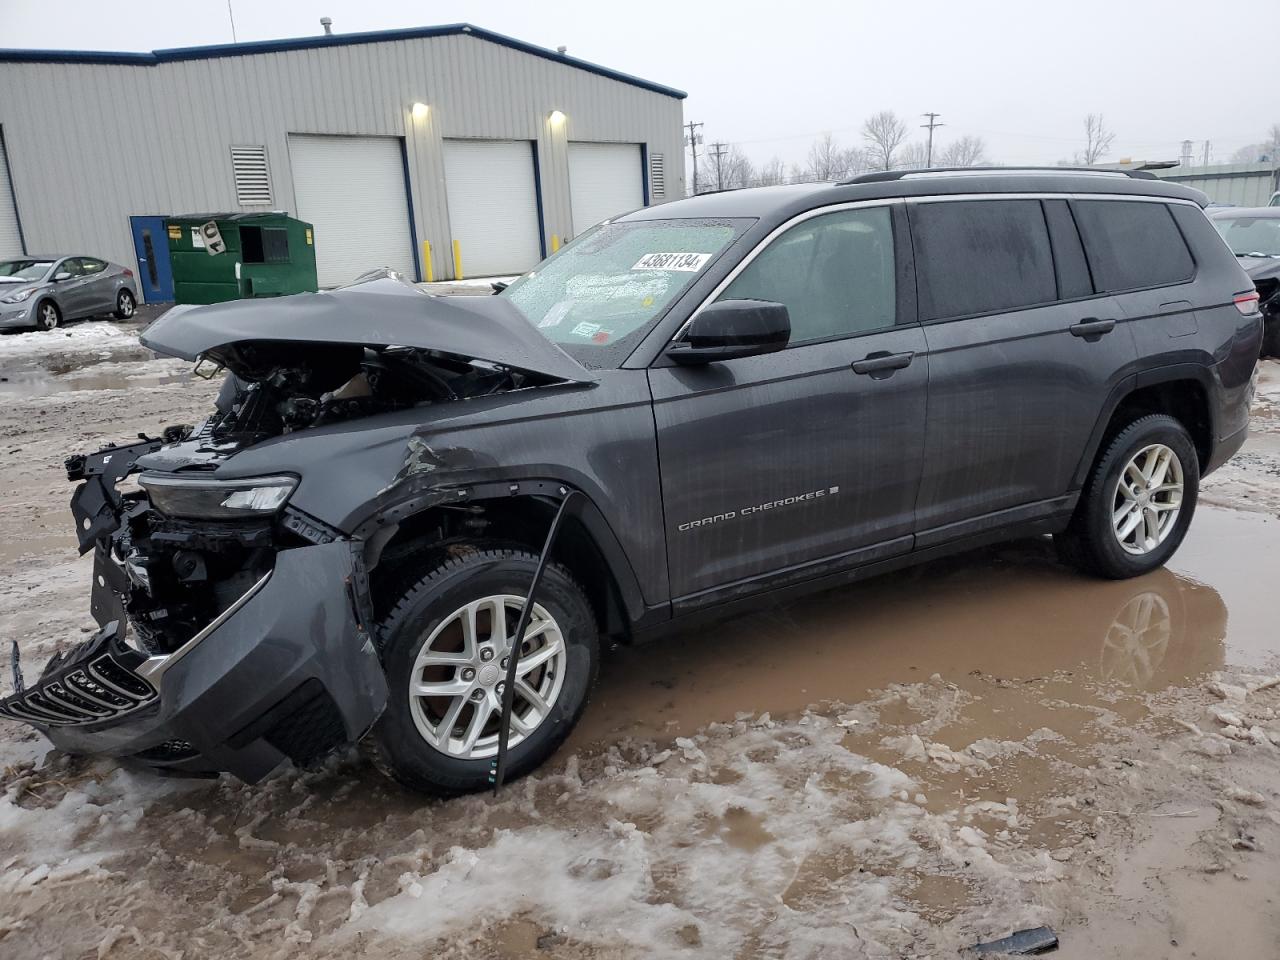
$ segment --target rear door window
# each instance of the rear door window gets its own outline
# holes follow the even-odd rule
[[[1083,237],[1095,284],[1100,292],[1113,293],[1176,283],[1191,279],[1195,266],[1188,247],[1166,204],[1158,202],[1107,200],[1079,200],[1071,203]]]
[[[106,269],[106,263],[100,260],[91,258],[83,258],[80,260],[81,268],[81,272],[86,276],[99,273]]]
[[[1047,224],[1039,200],[994,200],[923,202],[908,207],[916,256],[921,320],[940,320],[1015,309],[1053,302],[1056,298],[1056,282]]]

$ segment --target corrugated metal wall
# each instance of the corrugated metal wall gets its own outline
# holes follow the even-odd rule
[[[1242,206],[1265,206],[1273,192],[1280,189],[1280,172],[1268,163],[1231,164],[1194,167],[1177,167],[1152,171],[1157,177],[1204,191],[1213,202]]]
[[[547,250],[572,232],[566,148],[568,140],[639,142],[668,158],[666,200],[683,196],[681,100],[466,35],[454,35],[161,63],[156,65],[0,62],[0,120],[28,252],[85,251],[134,266],[129,216],[257,209],[238,206],[229,151],[232,145],[266,144],[275,209],[296,210],[288,149],[289,133],[398,136],[405,139],[413,221],[418,241],[430,241],[436,279],[451,276],[452,264],[441,142],[445,137],[535,140],[540,170]],[[430,105],[425,118],[411,115],[414,101]],[[562,123],[548,119],[554,109],[564,112]]]

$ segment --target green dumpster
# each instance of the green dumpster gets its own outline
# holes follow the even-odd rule
[[[317,290],[313,225],[280,213],[211,213],[169,217],[166,222],[176,303],[183,304],[208,304],[243,298],[279,296]]]

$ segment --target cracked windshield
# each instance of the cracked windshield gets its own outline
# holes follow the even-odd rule
[[[580,237],[503,292],[542,333],[587,366],[598,368],[621,362],[654,320],[688,287],[745,228],[745,222],[687,221],[674,220],[603,224]]]

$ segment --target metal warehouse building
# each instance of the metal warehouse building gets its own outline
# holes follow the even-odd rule
[[[386,265],[422,280],[523,272],[567,239],[611,214],[683,196],[682,92],[465,24],[135,53],[0,50],[0,254],[71,252],[105,257],[136,268],[147,300],[172,299],[164,217],[194,213],[283,210],[313,224],[319,282],[323,287],[349,281],[365,270]]]

